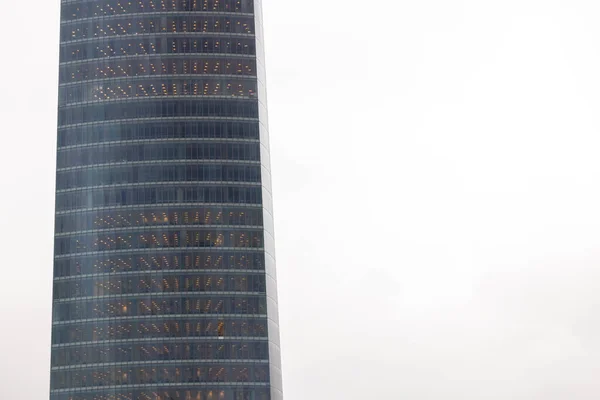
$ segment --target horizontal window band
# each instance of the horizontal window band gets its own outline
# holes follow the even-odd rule
[[[59,153],[74,149],[78,149],[99,147],[106,148],[140,144],[171,143],[188,144],[202,144],[202,142],[222,142],[248,144],[260,144],[260,139],[226,138],[213,138],[192,137],[188,138],[155,138],[128,140],[116,141],[98,142],[75,145],[63,146],[58,146],[57,150]]]
[[[238,117],[208,116],[170,116],[166,117],[149,117],[129,118],[120,120],[104,121],[95,121],[91,122],[70,124],[63,126],[58,126],[58,132],[68,130],[71,126],[76,128],[80,125],[85,126],[104,127],[114,125],[118,126],[125,125],[136,125],[142,122],[151,123],[197,123],[199,120],[203,122],[212,123],[252,123],[261,124],[260,118]],[[215,139],[220,139],[222,138],[215,137]],[[198,137],[198,139],[203,139],[202,137]],[[251,139],[256,141],[257,138]],[[176,138],[179,139],[186,139],[184,138]]]
[[[259,132],[260,123],[253,121],[201,121],[185,121],[181,122],[165,121],[149,123],[134,123],[130,120],[123,124],[113,124],[82,126],[59,129],[58,134],[58,157],[73,150],[103,150],[105,145],[108,149],[118,149],[123,147],[141,145],[162,146],[202,146],[203,149],[212,146],[257,145],[265,151],[264,143],[260,143]]]
[[[177,122],[198,122],[202,121],[217,122],[259,122],[259,118],[251,117],[230,117],[208,116],[183,116],[179,117],[151,117],[129,118],[100,121],[83,122],[70,124],[59,125],[57,129],[63,129],[77,127],[93,126],[114,124],[127,123],[156,122],[170,121]],[[153,97],[152,100],[156,100]]]
[[[103,100],[97,100],[82,102],[67,103],[59,106],[60,111],[67,108],[85,107],[88,106],[117,103],[122,102],[129,106],[141,101],[152,100],[162,99],[166,101],[176,100],[199,100],[201,99],[206,101],[215,100],[230,100],[253,101],[257,100],[257,96],[238,96],[216,95],[159,95],[153,96],[147,95],[149,96],[127,97]]]
[[[162,159],[142,161],[129,161],[95,164],[80,165],[69,167],[57,168],[56,172],[60,172],[89,169],[96,169],[129,166],[145,166],[157,164],[163,165],[164,164],[173,164],[179,166],[184,166],[187,164],[195,166],[205,164],[242,164],[250,166],[254,166],[262,164],[259,160],[244,160],[223,158],[221,159]],[[152,144],[147,142],[144,144]]]
[[[245,359],[239,358],[235,359],[231,358],[224,358],[218,359],[214,359],[184,359],[162,360],[136,361],[117,362],[74,364],[63,366],[50,367],[52,371],[61,371],[78,370],[99,367],[108,367],[112,366],[116,367],[137,366],[146,366],[159,367],[162,365],[193,364],[200,364],[204,365],[217,364],[233,364],[269,364],[269,359]]]
[[[167,208],[171,207],[175,208],[186,207],[234,207],[263,208],[262,204],[252,203],[225,203],[203,202],[182,202],[178,203],[143,204],[135,205],[118,205],[101,207],[85,208],[65,210],[55,212],[56,215],[62,215],[78,213],[82,213],[96,211],[105,211],[120,210],[135,211],[146,208],[167,207]]]
[[[91,3],[100,2],[99,0],[61,0],[61,6],[64,5],[74,5],[72,4],[78,5],[82,5]]]
[[[260,231],[264,230],[264,226],[244,225],[217,225],[213,224],[209,225],[194,224],[184,225],[157,224],[155,225],[136,226],[128,227],[119,227],[109,228],[90,230],[55,233],[54,238],[94,234],[113,233],[129,232],[150,233],[157,230],[165,231],[174,230],[192,230],[197,231],[205,229],[236,229],[246,231]]]
[[[134,323],[138,322],[145,323],[160,323],[164,321],[156,318],[168,319],[171,318],[197,318],[199,317],[217,319],[221,320],[225,322],[229,322],[233,319],[246,318],[257,318],[260,314],[247,313],[231,314],[220,314],[216,312],[207,312],[205,313],[171,314],[143,315],[120,316],[116,316],[97,318],[84,318],[67,320],[53,321],[51,326],[54,328],[59,328],[68,325],[112,322],[119,323]],[[208,336],[218,336],[214,334],[205,335]],[[230,315],[231,317],[223,317],[223,315]],[[228,338],[229,337],[226,333],[224,337]]]
[[[79,210],[73,210],[57,211],[55,215],[82,214],[70,216],[76,218],[81,217],[86,214],[92,214],[102,212],[117,211],[140,213],[159,210],[171,213],[177,212],[208,211],[214,210],[223,212],[227,210],[231,212],[247,210],[253,212],[260,211],[264,207],[258,203],[248,203],[208,202],[204,202],[198,201],[196,202],[168,202],[152,204],[153,203],[134,205],[118,205],[98,207],[87,208]],[[139,225],[142,226],[166,226],[169,224],[155,224],[153,225]],[[216,223],[211,223],[211,225],[221,225]],[[262,226],[256,222],[255,226]],[[188,225],[186,223],[176,225]],[[237,224],[228,224],[232,226]]]
[[[240,388],[263,387],[269,387],[271,383],[265,382],[255,382],[249,381],[247,382],[197,382],[175,383],[162,383],[118,385],[96,386],[69,388],[71,389],[54,389],[50,390],[50,394],[70,392],[77,393],[84,393],[90,391],[103,390],[101,391],[120,389],[141,389],[150,390],[154,388],[157,389],[183,387],[217,387],[221,388],[234,387]]]
[[[264,340],[265,336],[252,340],[239,339],[239,337],[231,339],[226,339],[222,336],[206,337],[201,337],[195,336],[193,337],[182,337],[190,340],[176,341],[165,341],[169,343],[162,343],[164,338],[156,338],[150,343],[156,345],[164,345],[173,346],[188,345],[198,347],[210,347],[216,344],[226,346],[234,347],[242,345],[246,347],[253,346],[264,346],[268,340]],[[88,350],[95,351],[101,351],[107,347],[112,348],[121,348],[125,346],[130,345],[140,348],[144,346],[148,346],[147,340],[139,341],[135,341],[131,344],[129,339],[118,339],[129,343],[105,343],[105,341],[93,342],[90,346],[90,342],[86,342],[78,345],[53,345],[52,347],[64,353],[68,351]],[[57,367],[62,366],[56,362],[52,364]],[[185,360],[187,358],[174,358],[174,360],[181,359]],[[142,361],[140,360],[131,360],[129,362]],[[110,359],[108,362],[117,362]],[[102,363],[105,361],[96,361]],[[167,362],[170,360],[163,360]],[[274,346],[278,346],[273,343]],[[240,358],[236,358],[238,361]]]
[[[254,167],[262,164],[260,160],[244,159],[239,158],[233,159],[222,156],[221,158],[206,158],[202,157],[198,158],[163,158],[151,159],[152,154],[145,160],[135,160],[106,162],[97,164],[93,163],[86,164],[77,160],[71,161],[72,166],[56,168],[57,173],[76,171],[80,171],[90,169],[105,169],[126,167],[149,166],[165,167],[174,166],[196,166],[203,165],[214,166],[214,164],[221,165],[230,165]],[[119,149],[116,145],[112,149],[103,147],[98,150],[109,151]],[[66,161],[61,161],[62,164],[70,164]],[[188,149],[182,148],[181,152]],[[145,143],[149,146],[153,143]],[[258,156],[258,147],[256,151]],[[139,149],[133,149],[132,152]],[[109,154],[111,157],[114,153]],[[198,149],[192,149],[195,151]],[[161,145],[164,146],[163,142]]]
[[[212,187],[220,187],[224,184],[233,187],[261,186],[259,163],[255,166],[231,165],[195,166],[191,165],[183,166],[170,165],[164,167],[152,164],[146,167],[149,171],[140,171],[143,167],[131,167],[126,165],[113,168],[103,168],[98,171],[98,177],[94,177],[94,172],[87,169],[57,173],[57,185],[56,194],[66,194],[90,190],[118,188],[137,188],[141,186],[147,186],[153,188],[162,187],[166,184],[171,183],[195,185],[199,188]],[[224,180],[213,180],[216,176]]]
[[[153,53],[151,54],[123,55],[108,57],[101,57],[76,60],[62,61],[58,63],[60,67],[78,64],[92,63],[93,64],[101,64],[108,61],[134,60],[138,60],[140,59],[146,61],[152,58],[159,58],[175,57],[186,58],[190,60],[201,60],[209,58],[221,58],[225,57],[258,60],[257,55],[250,54],[228,53]]]
[[[108,41],[116,39],[139,38],[166,39],[184,36],[192,38],[207,38],[211,37],[220,38],[229,38],[233,39],[238,38],[254,38],[255,34],[244,33],[214,32],[158,32],[154,33],[137,33],[118,35],[102,36],[65,41],[60,41],[60,46],[63,46],[75,44],[81,44]]]
[[[106,345],[130,344],[151,342],[159,339],[166,342],[197,343],[204,343],[213,342],[218,343],[224,341],[236,340],[251,341],[260,341],[269,342],[269,338],[266,336],[229,336],[225,338],[215,337],[181,336],[183,337],[161,337],[121,339],[109,340],[88,341],[54,344],[51,345],[52,348],[65,348],[83,346]]]
[[[127,300],[131,299],[135,300],[140,299],[145,300],[149,298],[156,299],[169,299],[173,297],[192,298],[207,296],[214,296],[218,297],[227,296],[231,297],[242,296],[266,296],[265,282],[268,275],[263,271],[256,271],[244,274],[224,274],[222,270],[221,273],[198,275],[176,273],[171,275],[163,274],[159,276],[142,275],[134,276],[103,277],[96,279],[88,277],[77,280],[67,281],[54,281],[55,287],[53,304],[59,304],[83,301]],[[170,279],[170,283],[185,287],[178,290],[161,290],[162,279]],[[101,286],[112,284],[117,285],[121,283],[118,279],[138,280],[138,282],[124,282],[125,289],[119,288],[112,291]],[[223,289],[215,288],[212,281],[206,282],[211,278],[229,281],[221,283]],[[78,290],[77,285],[85,284],[96,285],[96,289]],[[147,284],[151,289],[145,290],[130,286],[130,284],[137,285]],[[200,284],[190,281],[199,278],[205,279]],[[234,289],[235,285],[240,285],[241,289]],[[156,281],[147,283],[146,279]],[[207,290],[208,285],[214,286]],[[92,293],[97,290],[100,294]]]
[[[74,86],[83,84],[96,83],[119,83],[124,81],[128,83],[142,80],[146,80],[150,78],[159,79],[196,79],[200,78],[205,79],[237,79],[242,80],[257,81],[256,75],[246,75],[240,74],[236,75],[232,74],[191,74],[161,74],[129,76],[112,77],[101,79],[92,79],[69,82],[64,82],[59,84],[60,88]]]
[[[244,104],[252,104],[257,102],[257,98],[253,97],[213,96],[200,96],[186,95],[184,96],[164,96],[166,101],[176,102],[180,100],[183,102],[196,104],[200,102],[205,103],[209,103],[213,101],[220,103],[230,103],[227,101]],[[93,101],[78,103],[74,103],[67,105],[63,105],[59,107],[59,111],[66,111],[69,109],[75,109],[86,106],[100,105],[98,103],[108,103],[112,104],[121,102],[125,105],[133,105],[139,103],[143,104],[151,101],[161,100],[161,96],[138,96],[140,97],[126,98],[120,98],[109,101]],[[200,101],[191,101],[200,97],[204,98]],[[174,118],[172,117],[155,117],[158,118]],[[187,116],[185,117],[173,117],[176,118],[188,118]],[[208,118],[214,118],[211,116],[205,116]],[[193,116],[190,118],[198,118]],[[249,117],[241,117],[245,119]],[[224,118],[231,118],[229,117],[221,117]]]
[[[209,249],[216,251],[233,251],[237,250],[243,252],[264,253],[264,247],[162,247],[158,248],[147,248],[125,249],[120,249],[100,251],[64,254],[60,255],[55,255],[53,259],[63,259],[83,257],[92,255],[101,256],[107,256],[121,254],[130,254],[132,255],[142,253],[146,253],[159,250],[163,252],[199,251],[206,251]]]
[[[73,297],[69,298],[53,300],[53,303],[60,304],[85,301],[92,301],[96,300],[100,301],[107,300],[113,300],[117,301],[121,300],[135,299],[133,300],[148,298],[152,300],[171,299],[169,298],[177,297],[187,299],[207,297],[221,297],[258,296],[262,297],[266,296],[266,292],[238,291],[213,291],[189,291],[167,292],[160,292],[156,291],[148,292],[139,292],[124,294],[114,294],[98,296]],[[138,317],[147,316],[145,315],[139,315]],[[108,317],[112,319],[117,317]],[[190,315],[188,314],[180,314],[182,315]],[[137,317],[133,315],[129,317]],[[180,315],[178,314],[171,314],[174,315]]]
[[[173,12],[193,12],[216,13],[230,14],[250,16],[254,16],[254,5],[250,3],[244,6],[238,0],[237,4],[232,1],[213,1],[212,3],[204,2],[204,5],[199,4],[195,4],[191,7],[184,4],[172,2],[170,6],[166,6],[162,3],[154,2],[147,2],[145,10],[143,5],[140,0],[134,7],[141,5],[141,9],[130,9],[126,10],[117,0],[116,4],[122,8],[115,13],[116,8],[113,8],[115,2],[110,3],[106,1],[96,0],[84,0],[80,1],[74,0],[61,0],[61,9],[63,13],[69,12],[73,13],[77,12],[81,15],[80,7],[84,8],[92,5],[96,5],[96,10],[104,14],[84,18],[94,18],[109,17],[114,15],[119,16],[127,16],[137,14],[141,14]],[[68,15],[64,15],[60,18],[65,21],[69,21],[73,19],[73,14]],[[101,6],[108,6],[112,13],[107,13]],[[130,2],[124,3],[126,7],[134,5]],[[84,10],[89,13],[92,10]],[[78,7],[73,10],[73,6]],[[161,10],[156,11],[157,7]]]
[[[153,42],[151,38],[123,38],[115,37],[114,39],[96,43],[97,45],[81,43],[60,45],[59,67],[69,61],[112,60],[120,56],[138,56],[159,55],[164,56],[172,54],[198,55],[211,54],[237,54],[256,58],[256,40],[252,38],[233,38],[229,41],[218,37],[188,37],[155,37]]]
[[[134,277],[137,275],[146,275],[160,277],[172,275],[191,275],[198,276],[214,274],[241,275],[249,274],[263,276],[266,274],[264,269],[234,269],[230,268],[218,269],[183,269],[171,269],[149,270],[139,270],[120,272],[100,273],[76,275],[56,277],[52,280],[55,282],[62,282],[72,280],[76,281],[79,280],[94,278],[102,279],[103,278]]]
[[[75,23],[86,22],[93,22],[99,20],[111,20],[117,18],[132,18],[148,16],[152,17],[173,16],[184,16],[188,15],[195,16],[204,16],[208,17],[215,16],[229,17],[232,18],[239,17],[254,18],[254,14],[235,11],[188,11],[178,10],[176,11],[151,11],[145,12],[125,13],[90,17],[71,19],[64,19],[60,21],[61,26],[68,25]],[[63,0],[60,5],[63,5],[92,3],[98,0],[90,0],[86,1],[76,0],[68,1]]]
[[[196,228],[178,229],[159,228],[150,230],[147,229],[124,233],[118,232],[93,233],[84,235],[73,235],[55,238],[55,256],[66,255],[85,254],[89,252],[111,253],[117,250],[142,250],[174,248],[175,249],[204,248],[261,248],[264,237],[264,229],[260,228],[256,229],[247,228],[239,229],[206,229]]]
[[[225,57],[195,59],[165,56],[158,59],[136,60],[115,60],[109,59],[100,63],[95,63],[68,65],[61,67],[59,71],[59,95],[63,91],[70,88],[77,88],[79,84],[88,84],[119,83],[123,84],[134,83],[150,79],[179,80],[201,79],[205,81],[230,80],[235,80],[243,82],[262,83],[257,74],[256,60]]]
[[[161,320],[178,318],[187,319],[217,319],[225,321],[244,319],[252,319],[263,322],[267,320],[267,314],[259,314],[243,313],[237,314],[201,313],[196,314],[167,314],[140,316],[109,317],[101,318],[92,318],[64,321],[53,321],[51,326],[56,327],[68,325],[77,325],[94,323],[107,322],[123,323],[124,322],[164,322]],[[216,335],[210,335],[213,337]],[[229,338],[229,336],[224,337]]]
[[[96,189],[124,188],[149,187],[180,186],[182,185],[194,185],[198,187],[225,187],[234,186],[238,187],[240,186],[261,187],[261,182],[219,181],[165,181],[163,182],[124,183],[122,184],[106,185],[90,186],[56,190],[56,194],[62,194],[74,192],[83,192]]]

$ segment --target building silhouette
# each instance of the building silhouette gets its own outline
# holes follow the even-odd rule
[[[260,0],[63,0],[61,7],[60,59],[51,378],[51,400],[282,400],[282,395],[272,209]]]

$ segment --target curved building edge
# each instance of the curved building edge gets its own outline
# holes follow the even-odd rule
[[[273,205],[271,180],[270,147],[268,124],[266,78],[262,0],[254,0],[255,31],[257,68],[257,79],[258,83],[257,92],[259,103],[259,128],[263,215],[265,260],[268,327],[270,382],[271,400],[283,400],[279,321],[278,298],[273,217]]]

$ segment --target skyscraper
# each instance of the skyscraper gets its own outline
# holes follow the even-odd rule
[[[51,400],[282,400],[282,395],[272,211],[261,12],[261,0],[62,0],[60,59],[51,379]]]

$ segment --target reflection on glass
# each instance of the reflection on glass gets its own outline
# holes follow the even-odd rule
[[[255,77],[256,63],[253,59],[229,56],[213,56],[201,59],[183,59],[179,57],[157,56],[149,56],[132,63],[129,59],[103,60],[72,64],[66,64],[60,67],[60,78],[65,84],[78,81],[111,79],[127,77],[162,76],[171,75],[175,76],[218,75],[242,75]]]
[[[182,121],[171,118],[165,121],[161,120],[151,122],[136,120],[131,121],[105,122],[101,124],[71,127],[59,127],[58,132],[59,146],[58,150],[59,154],[64,146],[91,144],[101,144],[114,142],[121,143],[128,141],[143,141],[145,145],[154,142],[162,144],[177,139],[192,144],[198,139],[212,139],[216,138],[229,139],[258,140],[259,134],[258,123],[238,121],[233,122],[215,115],[212,119],[207,118],[203,123]]]
[[[65,233],[92,230],[105,230],[119,228],[149,227],[170,225],[181,226],[206,226],[211,225],[228,226],[251,226],[258,227],[262,226],[262,212],[261,208],[239,207],[158,207],[140,208],[137,212],[112,210],[104,211],[90,211],[82,213],[60,215],[56,216],[56,233]]]
[[[139,343],[123,343],[114,345],[72,346],[58,348],[52,355],[52,367],[69,366],[76,366],[90,364],[134,363],[141,365],[147,361],[164,361],[171,362],[191,360],[247,360],[262,361],[268,359],[268,344],[265,340],[257,339],[235,340],[197,340],[184,343],[174,343],[158,340]]]
[[[256,81],[251,80],[206,78],[202,79],[180,79],[156,78],[152,79],[137,80],[133,82],[128,80],[113,82],[94,83],[86,85],[71,85],[61,89],[59,95],[59,104],[71,105],[75,103],[97,101],[97,102],[140,97],[161,97],[170,98],[175,97],[206,96],[251,98],[256,96]]]
[[[118,0],[86,0],[71,4],[64,4],[61,11],[61,20],[69,20],[83,18],[112,16],[130,14],[179,11],[196,12],[206,12],[253,13],[254,9],[254,4],[253,0],[137,0],[126,2]]]
[[[168,54],[223,54],[254,55],[256,50],[254,39],[222,37],[218,36],[202,38],[193,37],[157,38],[118,37],[110,40],[106,39],[98,41],[92,47],[88,43],[76,42],[61,46],[60,59],[65,62],[70,61],[106,58],[110,57],[141,56],[160,54],[161,48],[166,47]]]
[[[257,56],[262,50],[253,0],[63,0],[61,10],[57,168],[51,376],[51,400],[272,400],[270,353],[273,317],[267,315],[267,288],[263,212],[263,178],[266,164],[264,122],[259,120],[259,94],[264,91],[263,66]]]
[[[114,254],[74,255],[64,258],[56,258],[54,277],[77,277],[82,275],[99,274],[118,274],[149,271],[178,271],[183,270],[197,273],[209,270],[264,270],[264,253],[255,251],[250,252],[250,249],[241,249],[233,251],[224,251],[220,249],[210,249],[199,251],[194,250],[182,252],[163,252],[151,251],[133,255]]]
[[[231,16],[215,15],[193,15],[170,15],[165,18],[148,15],[141,18],[139,16],[133,23],[130,17],[123,17],[103,18],[92,24],[88,22],[71,22],[63,27],[61,39],[64,43],[72,40],[91,39],[116,36],[164,33],[210,32],[217,33],[252,34],[254,30],[254,21],[252,17],[235,15]]]
[[[218,338],[223,336],[232,338],[243,337],[266,337],[267,327],[267,322],[265,318],[236,319],[232,316],[215,319],[213,315],[209,314],[205,316],[197,316],[191,319],[165,319],[165,317],[157,317],[153,319],[144,318],[115,320],[100,320],[96,322],[83,322],[55,325],[53,329],[53,344],[63,344],[89,342],[102,342],[114,340],[146,339],[155,338],[168,338],[187,342],[189,338]]]
[[[245,292],[261,294],[265,292],[265,279],[264,274],[251,273],[221,274],[208,273],[202,274],[187,274],[168,272],[156,275],[141,272],[135,275],[100,277],[55,282],[53,294],[54,299],[74,299],[94,297],[108,297],[114,295],[153,293],[178,293],[185,297],[189,293],[209,293],[214,296],[213,292]]]
[[[82,169],[63,171],[58,171],[56,178],[56,189],[60,190],[86,187],[91,186],[114,185],[131,183],[136,184],[151,182],[252,182],[256,183],[260,182],[260,167],[257,163],[253,166],[235,164],[205,163],[201,164],[197,161],[192,163],[169,165],[165,163],[155,166],[145,164],[139,165],[107,165],[90,169]]]

